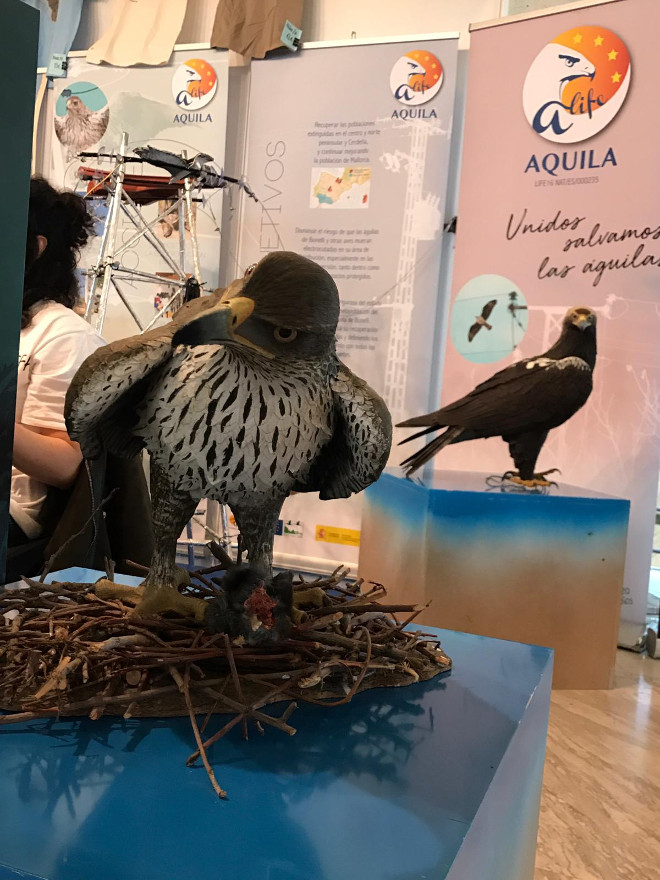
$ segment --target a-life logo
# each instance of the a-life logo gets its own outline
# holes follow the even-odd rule
[[[586,25],[563,32],[544,47],[531,64],[523,88],[523,107],[526,118],[536,133],[548,140],[559,143],[575,143],[585,140],[601,131],[613,120],[623,104],[629,88],[631,76],[631,63],[627,47],[617,35],[605,28]]]
[[[440,60],[433,54],[423,49],[409,52],[398,59],[393,66],[390,77],[390,85],[393,95],[398,101],[407,106],[413,106],[423,104],[432,99],[439,92],[443,79],[443,70]]]
[[[200,109],[208,104],[216,93],[218,81],[214,68],[204,59],[193,58],[188,60],[177,68],[172,79],[172,91],[174,99],[181,110],[192,112]]]

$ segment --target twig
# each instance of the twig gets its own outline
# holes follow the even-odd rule
[[[117,486],[95,507],[93,507],[92,512],[81,528],[67,539],[51,556],[47,561],[40,577],[40,582],[44,582],[45,578],[50,572],[57,558],[61,553],[68,546],[85,532],[90,523],[94,522],[96,516],[112,498],[118,490]],[[94,529],[94,537],[92,541],[96,538],[96,529]]]
[[[213,556],[224,566],[225,570],[229,570],[236,567],[236,563],[221,545],[215,541],[207,542],[207,547]]]
[[[111,582],[114,582],[115,564],[113,560],[108,558],[109,557],[104,557],[104,565],[107,579]]]
[[[209,762],[200,733],[196,718],[190,697],[188,681],[189,671],[189,666],[186,667],[185,679],[182,679],[178,671],[174,666],[168,667],[171,675],[184,698],[189,715],[194,734],[203,763],[212,785],[217,795],[223,799],[227,797],[227,793],[219,784],[212,768]]]
[[[244,699],[239,676],[237,670],[234,656],[231,644],[228,635],[224,634],[225,648],[230,669],[233,678],[236,691],[241,704],[244,704]],[[243,739],[248,740],[247,721],[243,713],[242,725],[243,733]]]
[[[148,566],[145,566],[128,559],[124,560],[125,565],[129,566],[133,568],[137,571],[141,573],[148,574],[149,570]]]

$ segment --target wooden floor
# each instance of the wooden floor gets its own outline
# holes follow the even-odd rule
[[[615,686],[611,691],[554,691],[552,698],[535,880],[660,880],[660,660],[620,650],[617,658]]]

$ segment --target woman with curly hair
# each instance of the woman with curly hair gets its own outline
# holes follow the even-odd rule
[[[69,439],[64,422],[63,409],[67,389],[81,362],[97,348],[105,344],[104,340],[74,309],[80,300],[75,270],[79,253],[92,231],[93,222],[83,199],[71,192],[58,192],[43,179],[33,178],[30,187],[26,259],[18,371],[8,543],[10,548],[40,536],[43,530],[42,511],[49,486],[67,490],[72,485],[82,460],[79,445]]]

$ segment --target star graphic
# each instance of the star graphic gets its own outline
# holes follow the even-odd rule
[[[594,45],[597,46],[601,46],[604,41],[603,37],[599,35],[594,40]]]
[[[577,33],[573,38],[573,42],[577,44],[581,43],[583,38],[581,34]]]
[[[613,75],[612,75],[611,79],[613,83],[619,83],[621,79],[621,74],[617,72]]]
[[[610,60],[614,60],[617,58],[618,54],[617,50],[613,50],[608,53],[608,59]]]

